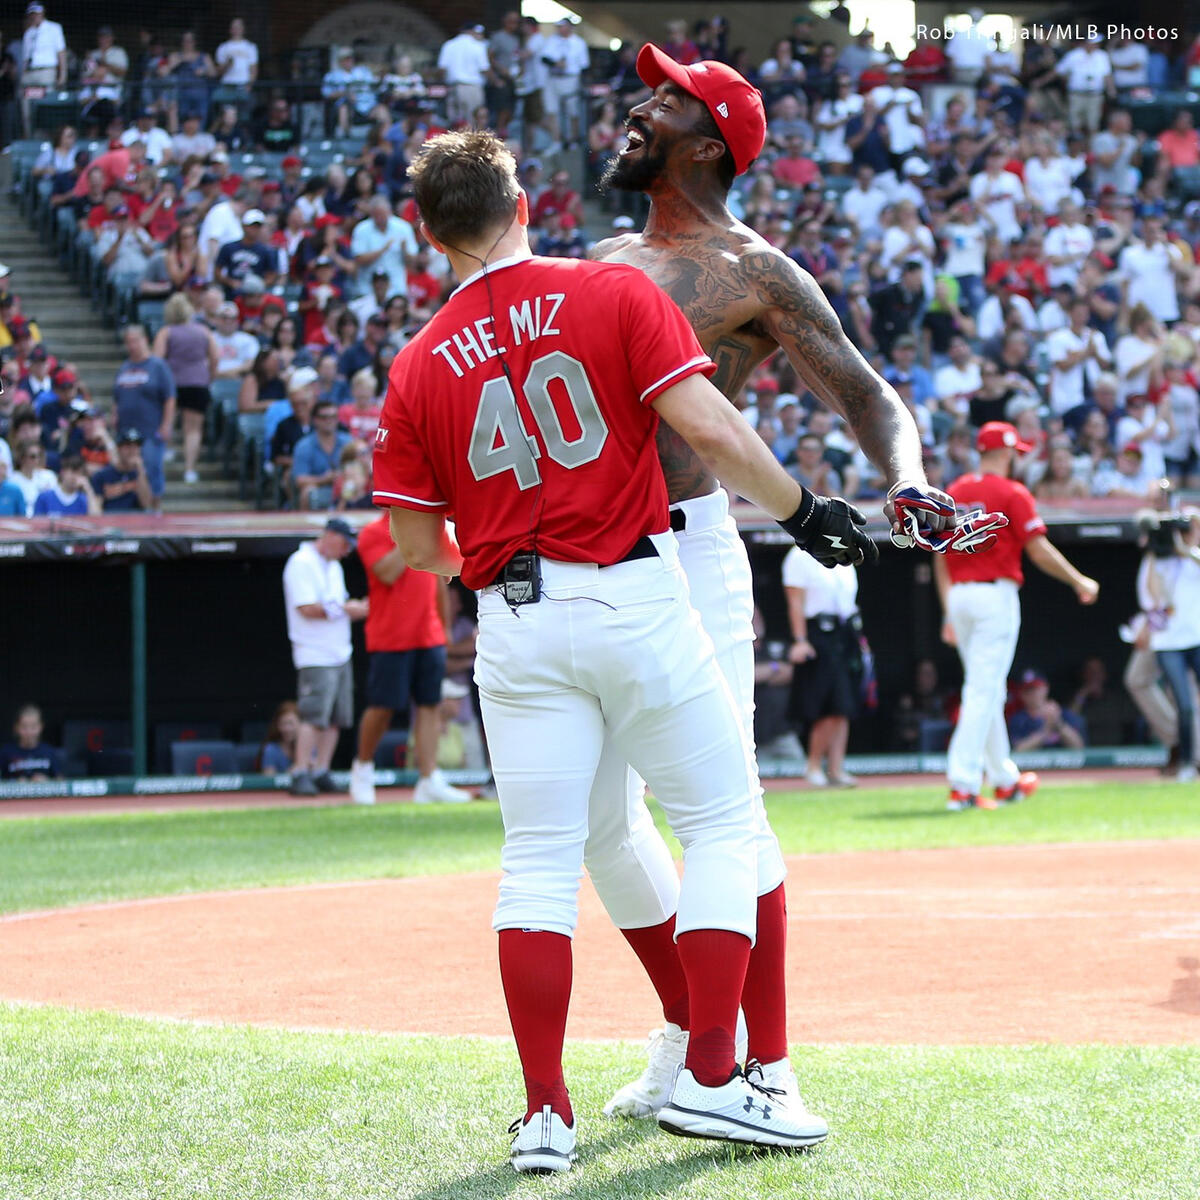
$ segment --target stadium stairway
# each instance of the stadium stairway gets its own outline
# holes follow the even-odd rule
[[[45,342],[57,359],[71,366],[87,386],[94,403],[107,408],[112,404],[112,382],[124,356],[118,335],[104,323],[61,266],[53,253],[43,245],[11,199],[0,205],[0,259],[12,270],[9,285],[21,299],[22,311],[37,322]],[[211,461],[207,449],[203,449],[198,467],[199,482],[187,486],[182,481],[182,447],[177,429],[174,442],[175,460],[166,464],[165,512],[192,512],[253,509],[253,503],[239,498],[238,481],[225,477],[221,461]]]

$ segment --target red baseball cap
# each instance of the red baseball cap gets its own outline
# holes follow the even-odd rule
[[[717,61],[703,61],[690,66],[680,64],[657,46],[648,43],[640,50],[636,63],[637,74],[652,90],[668,79],[706,105],[734,158],[737,174],[744,173],[761,152],[765,141],[766,119],[761,93],[733,68]]]
[[[1027,453],[1033,450],[1034,446],[1020,438],[1015,427],[1008,422],[992,421],[984,424],[977,433],[976,448],[982,452],[1005,448],[1014,449],[1020,453]]]

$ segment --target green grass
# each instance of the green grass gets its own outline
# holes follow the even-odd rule
[[[505,1043],[186,1026],[57,1010],[0,1006],[0,1194],[7,1200],[383,1200],[470,1200],[477,1197],[569,1196],[576,1200],[653,1197],[708,1200],[803,1196],[812,1200],[1157,1200],[1195,1196],[1200,1162],[1194,1115],[1200,1111],[1200,1050],[1176,1048],[815,1048],[797,1052],[809,1103],[829,1118],[834,1133],[823,1149],[804,1155],[761,1154],[671,1137],[644,1122],[609,1122],[598,1111],[610,1092],[640,1067],[640,1054],[630,1046],[570,1045],[566,1063],[580,1124],[580,1161],[574,1173],[557,1179],[518,1179],[506,1164],[506,1126],[521,1102],[515,1053]]]
[[[214,889],[490,870],[498,866],[501,824],[494,802],[459,807],[386,805],[371,809],[345,807],[230,811],[222,810],[0,820],[0,913],[100,900]],[[1048,785],[1031,802],[994,812],[945,813],[941,784],[933,780],[926,788],[827,793],[771,792],[767,798],[772,822],[787,853],[1069,841],[1200,837],[1200,788],[1169,783]]]

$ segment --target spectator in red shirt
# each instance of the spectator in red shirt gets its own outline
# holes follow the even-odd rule
[[[1195,167],[1200,165],[1200,134],[1195,129],[1192,114],[1187,108],[1179,108],[1171,127],[1158,135],[1159,158],[1156,171],[1165,183],[1173,171],[1179,168]]]
[[[113,184],[105,189],[102,203],[93,207],[87,216],[86,225],[97,237],[107,228],[111,226],[115,228],[117,219],[114,215],[116,211],[124,205],[124,199],[122,191]]]
[[[427,320],[437,306],[442,294],[442,286],[439,280],[429,271],[430,261],[429,251],[425,248],[421,248],[413,261],[413,268],[407,273],[408,296],[410,307],[410,314],[414,319],[422,321]]]
[[[374,756],[395,711],[411,706],[412,716],[410,742],[419,777],[413,800],[418,803],[470,801],[470,794],[451,786],[435,767],[439,727],[438,712],[446,663],[446,582],[437,575],[409,569],[392,540],[386,513],[363,529],[358,538],[358,553],[366,569],[369,591],[369,607],[365,638],[368,652],[367,705],[360,722],[357,754],[351,769],[350,795],[357,804],[375,803]]]
[[[127,147],[122,146],[115,149],[111,149],[96,157],[89,165],[89,171],[81,176],[75,186],[74,195],[83,196],[88,190],[88,176],[95,170],[102,172],[106,186],[131,184],[145,164],[145,143],[136,140]]]
[[[342,290],[333,280],[336,265],[329,255],[321,255],[313,262],[310,279],[305,283],[297,308],[304,318],[303,339],[304,345],[332,345],[336,340],[335,331],[336,325],[328,322],[326,318],[332,304],[342,299]],[[322,329],[328,323],[330,327],[327,336],[322,336]]]
[[[786,138],[784,151],[772,164],[771,173],[778,182],[792,188],[802,188],[813,182],[821,183],[821,172],[815,161],[804,153],[804,138],[798,134],[792,134]]]
[[[923,84],[945,82],[947,78],[947,61],[945,53],[938,44],[926,38],[919,38],[914,49],[904,61],[906,82],[909,87],[918,88]]]
[[[552,175],[551,186],[538,198],[530,224],[540,226],[545,216],[550,213],[568,214],[573,217],[577,225],[583,225],[584,218],[580,196],[570,188],[570,178],[567,171],[559,170]]]
[[[668,36],[663,48],[667,54],[681,64],[689,66],[701,60],[700,52],[697,46],[687,35],[687,23],[683,20],[670,20],[666,25]]]
[[[373,448],[382,410],[383,403],[375,373],[369,365],[356,371],[350,381],[351,402],[340,406],[338,410],[338,421],[350,434],[363,450],[369,451]]]

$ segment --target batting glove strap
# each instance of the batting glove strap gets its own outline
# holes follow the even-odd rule
[[[805,489],[800,507],[791,517],[778,522],[798,545],[824,566],[849,565],[856,566],[864,562],[875,564],[878,560],[878,548],[862,527],[866,525],[866,518],[862,512],[842,499],[818,497]]]

